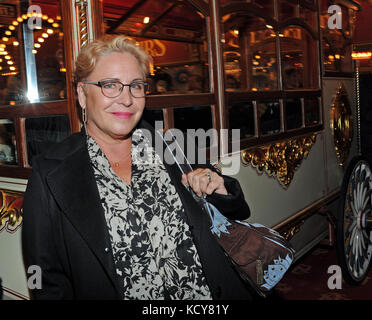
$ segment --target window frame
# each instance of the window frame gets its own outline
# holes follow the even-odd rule
[[[261,92],[241,91],[237,92],[225,91],[225,110],[226,116],[224,120],[224,127],[229,128],[228,106],[235,103],[251,101],[253,102],[254,111],[255,135],[252,137],[240,139],[241,150],[295,137],[304,135],[320,131],[324,129],[323,117],[322,98],[321,68],[320,61],[321,57],[319,15],[318,7],[305,3],[303,8],[312,10],[316,16],[318,29],[314,30],[301,19],[296,17],[287,19],[280,22],[278,19],[278,7],[274,8],[276,16],[272,17],[267,15],[262,9],[251,3],[241,3],[235,2],[221,7],[221,18],[227,14],[231,14],[244,11],[248,14],[253,14],[258,17],[265,19],[266,22],[272,26],[276,33],[276,60],[280,66],[277,71],[278,73],[278,90]],[[283,80],[281,64],[281,52],[279,32],[290,25],[297,26],[308,32],[315,42],[318,56],[317,63],[317,78],[318,88],[312,89],[283,89]],[[287,130],[285,127],[285,114],[284,101],[288,98],[301,98],[303,111],[304,106],[303,99],[308,98],[318,98],[319,116],[319,121],[317,125],[306,126],[303,113],[303,127]],[[280,104],[280,132],[272,134],[263,135],[260,131],[260,121],[257,110],[257,101],[260,100],[278,100]],[[288,2],[300,6],[297,1],[287,1]],[[274,0],[274,6],[279,6],[278,2]]]
[[[36,117],[60,115],[68,115],[70,122],[70,134],[79,129],[79,122],[75,107],[75,94],[72,85],[72,29],[69,27],[71,19],[71,4],[67,5],[68,1],[58,0],[58,4],[62,20],[62,28],[64,36],[64,54],[66,70],[66,99],[51,101],[43,101],[35,103],[20,104],[14,105],[4,105],[0,106],[0,119],[6,118],[12,120],[15,128],[16,142],[16,149],[18,161],[17,165],[8,165],[4,164],[0,165],[0,176],[10,178],[16,178],[27,179],[31,173],[32,168],[28,165],[27,154],[25,123],[26,118],[31,117]]]

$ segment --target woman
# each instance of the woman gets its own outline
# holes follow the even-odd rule
[[[146,80],[149,69],[150,57],[132,42],[121,36],[94,41],[82,49],[76,62],[76,74],[78,98],[83,111],[84,129],[51,148],[48,152],[34,159],[32,172],[24,198],[23,243],[26,266],[39,265],[42,271],[42,289],[33,289],[32,296],[37,299],[249,299],[250,293],[231,266],[211,234],[209,218],[201,209],[185,187],[190,186],[198,195],[207,194],[209,200],[229,218],[244,219],[249,216],[249,210],[237,181],[228,177],[222,177],[209,166],[201,166],[186,175],[181,176],[177,166],[161,162],[145,133],[154,130],[141,119],[145,104]],[[159,161],[146,163],[139,161],[145,151],[153,156]]]

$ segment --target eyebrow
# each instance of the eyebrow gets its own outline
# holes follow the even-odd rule
[[[116,81],[121,82],[121,80],[117,78],[105,78],[107,79],[98,80],[102,82],[111,81]],[[140,78],[136,78],[134,79],[129,83],[131,83],[137,81],[145,81],[144,79]]]

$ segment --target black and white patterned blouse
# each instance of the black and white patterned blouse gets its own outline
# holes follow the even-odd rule
[[[121,282],[124,293],[124,299],[158,300],[163,299],[211,299],[211,295],[202,271],[200,260],[188,225],[183,218],[185,215],[181,200],[162,162],[141,130],[137,128],[132,137],[132,168],[131,185],[127,184],[117,176],[110,166],[106,157],[93,138],[88,136],[87,141],[88,149],[104,211],[111,241],[116,271]],[[155,161],[142,161],[146,154]]]

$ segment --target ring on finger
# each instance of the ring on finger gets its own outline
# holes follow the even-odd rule
[[[209,184],[212,180],[212,177],[210,172],[208,170],[206,173],[207,178],[208,176]]]

